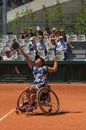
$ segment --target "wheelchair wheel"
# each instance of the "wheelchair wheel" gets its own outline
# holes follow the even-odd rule
[[[16,114],[18,110],[22,112],[26,112],[26,110],[28,107],[28,101],[26,91],[25,89],[19,96],[17,101]]]
[[[37,94],[38,104],[40,108],[43,112],[44,114],[51,115],[55,114],[59,111],[60,103],[58,98],[54,91],[53,92],[50,88],[47,87],[39,89],[38,93]]]

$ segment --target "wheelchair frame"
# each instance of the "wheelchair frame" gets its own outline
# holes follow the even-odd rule
[[[36,105],[34,109],[31,111],[29,112],[33,112],[35,108],[36,109],[37,109],[38,105],[39,107],[42,111],[44,114],[49,115],[53,115],[58,113],[60,106],[59,98],[58,97],[53,90],[49,87],[41,87],[43,88],[39,88],[36,93],[31,94],[30,99],[31,101],[32,99],[33,98],[31,97],[36,96]],[[28,106],[28,100],[26,94],[26,90],[24,90],[19,96],[17,102],[16,113],[19,114],[19,111],[23,112],[27,112]]]

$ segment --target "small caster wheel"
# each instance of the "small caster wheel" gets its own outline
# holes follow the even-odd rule
[[[18,116],[19,112],[18,108],[16,108],[16,109],[16,113]]]

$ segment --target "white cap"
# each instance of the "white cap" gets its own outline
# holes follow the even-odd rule
[[[55,26],[54,28],[53,26],[52,30],[56,30]]]
[[[38,30],[39,32],[40,28],[39,25],[38,27],[37,25],[36,30]]]

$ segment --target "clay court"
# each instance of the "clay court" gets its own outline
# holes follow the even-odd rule
[[[56,83],[58,84],[51,84],[53,92],[54,90],[57,95],[58,95],[60,102],[60,109],[57,115],[49,116],[44,115],[42,111],[39,109],[35,111],[33,112],[35,113],[25,116],[27,115],[20,113],[18,116],[15,112],[15,110],[17,99],[19,95],[28,84],[0,84],[0,130],[45,130],[43,129],[50,130],[85,130],[86,128],[86,84],[60,84]]]

